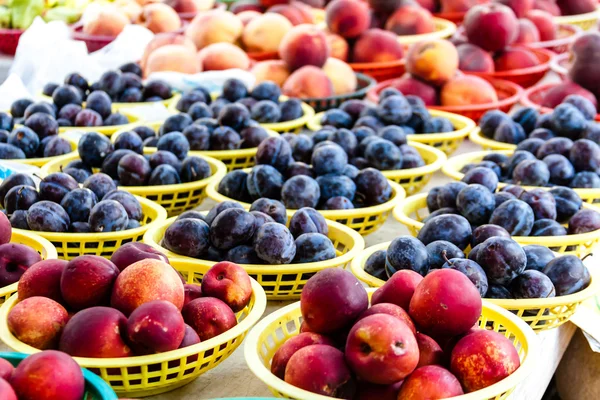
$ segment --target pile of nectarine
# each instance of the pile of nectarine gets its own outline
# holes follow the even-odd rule
[[[8,328],[17,339],[38,349],[58,349],[72,356],[106,358],[151,354],[183,348],[212,338],[230,329],[237,324],[235,313],[242,310],[249,303],[252,292],[250,278],[242,268],[232,263],[218,263],[205,274],[201,286],[184,283],[182,276],[169,264],[165,255],[142,243],[128,243],[112,255],[114,262],[97,256],[80,256],[70,261],[50,260],[40,262],[28,269],[19,284],[18,302],[10,311],[7,318]]]
[[[0,397],[4,400],[47,400],[59,398],[63,400],[83,400],[85,392],[85,380],[80,366],[68,355],[58,351],[48,350],[29,356],[21,361],[16,368],[7,360],[0,358]]]
[[[309,279],[302,292],[300,303],[303,320],[299,335],[292,337],[277,350],[271,364],[271,373],[297,387],[322,395],[345,399],[434,399],[452,397],[482,389],[502,380],[514,372],[520,365],[519,354],[511,342],[502,334],[476,327],[482,308],[482,301],[476,288],[466,276],[455,270],[441,270],[432,272],[424,278],[412,271],[401,271],[395,281],[387,283],[373,295],[370,309],[368,294],[352,274],[340,269],[326,269]],[[383,290],[387,293],[384,301],[380,294]]]

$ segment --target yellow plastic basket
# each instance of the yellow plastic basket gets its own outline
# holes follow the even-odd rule
[[[59,158],[64,156],[77,154],[77,144],[68,138],[64,138],[69,141],[71,145],[72,152],[60,156],[36,158],[20,159],[12,159],[4,160],[0,159],[0,162],[5,161],[15,162],[16,163],[30,165],[38,167],[41,167],[48,163],[53,161]],[[63,134],[59,136],[64,137]]]
[[[579,27],[585,31],[595,28],[600,17],[600,8],[595,11],[591,12],[582,14],[566,16],[557,16],[553,17],[553,23],[558,24],[575,25]]]
[[[436,148],[442,151],[448,155],[452,154],[469,134],[470,132],[476,128],[476,123],[472,120],[461,115],[432,109],[428,110],[433,117],[444,117],[450,120],[457,130],[453,132],[443,133],[433,133],[408,135],[407,138],[412,141],[422,143]],[[318,113],[307,123],[307,127],[313,131],[317,131],[322,128],[321,121],[324,113]]]
[[[600,290],[600,276],[597,268],[588,268],[592,278],[590,285],[585,289],[575,294],[551,298],[537,299],[485,299],[490,303],[495,304],[515,314],[530,326],[535,331],[549,330],[558,327],[571,319],[579,304],[596,295]],[[370,287],[377,288],[384,285],[385,281],[371,275],[364,270],[366,261],[375,251],[387,249],[391,242],[386,242],[367,248],[354,258],[350,268],[353,274],[362,282]]]
[[[226,173],[226,168],[223,163],[210,157],[197,154],[196,155],[204,159],[210,165],[212,173],[210,177],[198,181],[186,183],[168,185],[146,186],[119,186],[119,189],[124,190],[137,196],[142,197],[157,203],[166,210],[169,216],[179,215],[183,212],[194,208],[200,205],[206,196],[205,188],[210,181],[215,180],[220,180]],[[41,171],[45,175],[59,171],[70,162],[74,160],[79,160],[79,153],[71,153],[43,166]],[[148,148],[144,149],[144,154],[151,154],[157,149]]]
[[[255,165],[255,156],[258,148],[253,148],[230,150],[189,151],[189,155],[196,156],[206,156],[211,157],[220,161],[226,166],[228,171],[239,169],[248,168]],[[276,132],[271,130],[267,130],[268,135],[272,137],[276,137],[280,135]],[[111,141],[115,141],[119,134],[127,130],[120,130],[111,137]],[[153,152],[157,151],[157,148],[153,147],[146,147],[144,151],[149,151]],[[139,125],[145,125],[154,128],[154,127],[143,123]]]
[[[523,236],[512,236],[515,241],[524,246],[529,245],[540,245],[545,246],[558,253],[574,255],[581,258],[591,253],[598,245],[600,241],[600,229],[588,233],[559,236],[539,236],[535,237]],[[393,211],[394,218],[407,227],[412,235],[416,237],[419,231],[424,224],[421,222],[428,214],[426,202],[427,193],[421,193],[407,198],[398,205]],[[588,208],[595,209],[597,208],[584,202],[583,207]]]
[[[514,153],[514,150],[500,150],[495,152],[488,151],[474,152],[461,155],[450,158],[444,165],[442,169],[442,172],[449,177],[456,180],[461,180],[465,175],[459,171],[467,164],[480,162],[487,155],[493,153],[498,153],[510,156]],[[600,189],[596,188],[574,188],[573,190],[581,197],[583,201],[591,204],[600,202]],[[500,182],[498,186],[501,188],[506,186],[508,184]],[[552,187],[534,187],[548,190]],[[527,190],[535,188],[533,187],[523,186]]]
[[[37,251],[41,256],[43,260],[50,259],[56,259],[58,256],[55,247],[47,240],[35,234],[25,231],[18,231],[13,229],[10,243],[22,244],[30,247]],[[0,288],[0,305],[4,303],[11,295],[17,291],[18,282],[13,283],[13,284]]]
[[[435,31],[430,33],[411,35],[406,35],[398,36],[398,41],[404,45],[407,46],[420,42],[424,41],[440,39],[445,39],[450,37],[456,32],[457,28],[456,24],[448,20],[436,17],[433,17],[433,21],[435,26]]]
[[[244,348],[244,356],[251,371],[270,388],[275,397],[303,400],[327,400],[331,398],[306,391],[287,383],[271,373],[270,366],[272,358],[281,345],[289,339],[299,333],[302,318],[299,301],[278,310],[267,316],[252,329],[248,335]],[[521,361],[521,365],[513,374],[497,383],[481,390],[457,397],[452,397],[453,400],[462,400],[507,399],[518,384],[524,381],[535,368],[540,349],[540,345],[537,336],[527,325],[516,316],[491,303],[484,301],[479,326],[499,332],[512,341],[518,351]],[[368,289],[370,297],[375,289]]]
[[[142,207],[143,217],[140,227],[133,229],[115,232],[95,233],[78,233],[32,232],[50,242],[55,246],[59,259],[69,260],[82,255],[95,255],[110,258],[114,252],[124,244],[130,242],[141,241],[145,232],[155,224],[161,223],[167,218],[167,214],[164,208],[158,204],[142,197],[136,196]],[[28,234],[31,232],[18,229],[13,229],[13,235],[15,232],[24,235]]]
[[[94,372],[110,385],[119,397],[145,397],[167,392],[188,384],[204,373],[215,367],[230,356],[242,342],[248,331],[261,317],[267,307],[265,293],[257,282],[252,280],[253,295],[248,306],[237,314],[238,324],[228,331],[204,342],[181,349],[152,355],[121,358],[93,358],[73,357],[78,364]],[[32,354],[40,351],[20,341],[10,333],[6,322],[9,311],[14,307],[18,300],[15,294],[0,309],[0,337],[3,342],[14,350],[27,354]],[[193,270],[183,265],[176,266],[189,283],[199,283],[200,279]]]
[[[343,225],[327,220],[329,231],[328,235],[336,249],[337,257],[331,260],[311,263],[276,265],[241,265],[249,275],[258,281],[265,291],[269,300],[282,300],[299,299],[302,290],[307,280],[322,269],[349,266],[352,259],[364,249],[365,245],[363,238],[355,231]],[[165,231],[176,219],[171,218],[147,231],[144,237],[144,243],[150,245],[164,253],[169,259],[173,266],[184,265],[200,276],[204,275],[215,263],[208,260],[202,260],[176,254],[161,246]]]
[[[508,143],[500,142],[483,136],[479,127],[472,130],[469,136],[469,140],[481,146],[485,150],[515,150],[518,145]]]
[[[392,198],[388,202],[375,206],[345,210],[318,210],[326,219],[335,221],[341,224],[353,229],[362,235],[367,235],[379,229],[387,219],[393,208],[403,200],[406,196],[405,190],[401,186],[394,182],[388,180],[393,190]],[[217,190],[220,180],[216,180],[208,184],[207,189],[207,196],[217,202],[230,201],[237,201],[219,193]],[[238,201],[246,210],[250,208],[251,204]],[[288,216],[293,215],[297,210],[287,209]],[[245,172],[250,172],[250,169],[246,169]]]

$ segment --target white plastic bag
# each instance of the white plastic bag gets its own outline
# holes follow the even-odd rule
[[[242,81],[248,87],[253,87],[256,80],[254,75],[247,71],[239,69],[232,69],[221,71],[208,71],[191,75],[177,72],[156,72],[151,74],[147,80],[158,79],[166,81],[175,89],[179,91],[184,92],[199,86],[203,86],[211,92],[220,91],[225,81],[231,78],[236,78]]]

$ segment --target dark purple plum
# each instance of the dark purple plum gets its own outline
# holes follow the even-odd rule
[[[84,109],[78,113],[76,117],[74,122],[74,126],[81,127],[96,127],[103,126],[104,122],[101,116],[97,112],[90,109]]]
[[[556,206],[556,202],[553,195],[548,191],[537,188],[536,189],[532,189],[525,192],[521,195],[520,199],[528,204],[534,212],[534,216],[536,220],[541,219],[556,219],[557,215]]]
[[[254,235],[256,227],[255,217],[247,211],[234,208],[222,211],[213,221],[210,227],[210,240],[213,246],[222,250],[229,250],[239,245],[247,243]]]
[[[468,186],[465,182],[451,182],[437,188],[437,209],[442,208],[456,208],[456,200],[459,192]]]
[[[495,202],[495,208],[499,207],[500,205],[509,200],[516,199],[516,198],[512,193],[506,192],[497,192],[494,194]]]
[[[495,198],[491,191],[486,187],[479,184],[470,184],[459,192],[456,199],[456,206],[461,215],[463,215],[472,225],[479,225],[486,224],[489,220],[495,208]]]
[[[271,81],[263,81],[255,86],[250,93],[251,97],[252,97],[258,100],[270,100],[278,103],[279,98],[281,95],[281,90],[277,84]]]
[[[269,137],[268,133],[264,128],[260,127],[251,126],[243,129],[240,133],[241,140],[240,148],[255,148],[259,146],[263,141]]]
[[[23,99],[19,99],[15,101],[11,104],[10,113],[11,114],[13,118],[20,118],[24,117],[25,112],[28,107],[33,104],[34,104],[32,100],[24,98]]]
[[[52,117],[56,117],[56,111],[53,105],[45,102],[40,102],[36,103],[30,103],[27,107],[24,112],[21,116],[22,118],[27,119],[32,115],[36,113],[45,113],[51,115]],[[14,118],[20,118],[15,115],[17,114],[12,114]]]
[[[131,154],[133,155],[137,154],[131,150],[120,149],[112,152],[106,156],[102,164],[102,172],[110,176],[111,178],[116,180],[119,179],[118,174],[118,165],[121,159],[127,155]]]
[[[526,134],[528,134],[535,129],[537,121],[539,114],[538,110],[532,107],[523,107],[514,112],[511,117],[517,123],[523,128]]]
[[[69,215],[71,223],[76,222],[87,222],[89,218],[90,212],[97,202],[96,195],[90,190],[86,188],[79,188],[70,192],[65,196],[60,204]]]
[[[179,215],[176,220],[187,219],[185,218],[198,219],[202,221],[205,221],[206,215],[202,212],[197,211],[193,210],[188,210]]]
[[[53,104],[59,109],[63,107],[68,104],[73,104],[82,105],[82,98],[81,91],[77,87],[67,84],[56,87],[52,94]]]
[[[90,212],[89,220],[90,230],[93,232],[113,232],[126,230],[128,225],[129,220],[125,209],[121,204],[114,200],[102,200],[95,205]]]
[[[27,127],[19,127],[11,132],[8,137],[7,144],[13,146],[22,151],[26,158],[31,158],[35,157],[38,150],[40,144],[40,140],[37,134],[31,129]]]
[[[83,184],[83,187],[91,190],[96,196],[99,201],[103,200],[105,195],[110,192],[117,189],[117,187],[114,181],[111,177],[106,174],[102,173],[95,173],[88,178]]]
[[[425,224],[426,223],[431,219],[436,217],[436,216],[449,214],[453,214],[460,215],[460,214],[457,209],[449,207],[446,207],[438,209],[437,210],[431,213],[421,221]]]
[[[124,88],[123,92],[128,89],[134,88],[140,90],[140,92],[143,87],[143,85],[141,77],[137,74],[129,72],[125,72],[121,74],[121,79],[123,82]]]
[[[313,140],[308,135],[302,134],[298,134],[294,136],[294,137],[289,144],[291,148],[293,160],[300,161],[306,163],[310,163],[314,144]]]
[[[191,182],[198,181],[210,177],[212,173],[210,166],[207,161],[197,156],[187,156],[183,161],[181,165],[181,170],[180,175],[182,182],[186,183]]]
[[[585,139],[579,139],[574,142],[569,154],[569,159],[577,171],[590,171],[597,172],[600,168],[600,146],[592,141]]]
[[[280,171],[284,171],[293,160],[292,155],[292,150],[288,142],[284,139],[280,137],[269,137],[262,141],[258,147],[256,155],[256,160],[257,164],[261,164],[273,166],[275,168]]]
[[[555,137],[554,133],[549,129],[543,128],[536,128],[530,133],[529,138],[532,139],[541,139],[545,141],[549,140]]]
[[[121,204],[125,209],[130,220],[141,221],[143,217],[143,213],[142,208],[140,203],[135,196],[128,192],[121,190],[114,190],[104,195],[104,200],[114,200]]]
[[[210,245],[209,234],[210,230],[206,222],[198,219],[179,219],[175,221],[166,229],[162,243],[163,246],[174,253],[190,257],[199,258],[207,252]]]
[[[181,132],[188,126],[192,125],[193,121],[191,117],[187,114],[183,113],[172,115],[166,119],[160,129],[161,134],[167,134],[171,132]]]
[[[573,215],[569,221],[568,226],[568,234],[579,234],[591,232],[600,229],[600,213],[594,210],[588,208],[584,208],[579,211]]]
[[[68,232],[70,221],[69,215],[67,213],[60,205],[54,202],[44,200],[36,203],[31,206],[27,213],[27,224],[31,230],[45,232]]]
[[[52,95],[55,89],[58,88],[59,85],[55,83],[46,83],[43,88],[42,91],[43,94],[47,96],[52,97]]]
[[[392,198],[392,188],[387,179],[381,172],[373,168],[367,168],[360,171],[355,180],[356,188],[356,196],[354,201],[363,206],[372,206],[382,204],[388,201]]]
[[[571,217],[581,209],[583,202],[579,195],[572,189],[565,187],[555,187],[548,192],[555,198],[557,216],[556,214],[556,220],[561,223],[567,223]]]
[[[387,250],[386,267],[387,276],[392,276],[395,272],[408,269],[425,276],[429,269],[429,264],[428,260],[429,254],[425,245],[418,239],[408,235],[404,235],[396,238],[391,242]]]
[[[252,106],[250,115],[252,119],[260,123],[273,123],[278,122],[281,118],[281,111],[277,103],[269,100],[262,100],[257,102]]]
[[[254,200],[264,197],[274,199],[280,199],[281,195],[281,190],[284,183],[283,177],[279,171],[270,165],[257,165],[249,172],[247,179],[247,187],[250,195]]]
[[[540,147],[545,143],[545,140],[538,138],[528,138],[518,144],[516,150],[525,151],[527,151],[535,155]]]
[[[534,224],[531,231],[530,236],[563,236],[567,234],[566,228],[561,225],[553,219],[537,219]]]
[[[360,100],[353,99],[342,102],[338,108],[349,114],[355,122],[360,116],[362,112],[369,105],[366,101]]]
[[[558,154],[552,154],[543,158],[543,162],[547,165],[550,176],[550,182],[554,184],[563,185],[569,184],[575,175],[575,169],[571,163],[567,158],[562,155]]]
[[[342,196],[335,196],[337,197],[332,197],[327,200],[323,205],[323,209],[328,210],[344,210],[355,209],[354,205],[351,200],[346,197]]]
[[[143,94],[145,99],[147,100],[153,97],[159,97],[164,100],[168,99],[172,97],[172,93],[171,86],[166,82],[162,80],[155,79],[146,83],[143,89]],[[210,95],[207,96],[207,101],[210,101]],[[196,88],[193,90],[200,90],[203,88]],[[207,93],[204,94],[207,95]]]
[[[369,164],[380,170],[394,170],[401,169],[403,164],[403,157],[401,152],[397,146],[388,140],[382,139],[377,139],[370,142],[365,149],[364,155]]]
[[[12,115],[9,114],[5,112],[0,112],[0,130],[6,131],[10,132],[14,127],[15,120]]]
[[[407,144],[407,139],[406,134],[402,128],[398,126],[391,125],[381,129],[377,132],[378,136],[382,138],[390,141],[397,146],[401,146],[402,145]]]
[[[576,173],[574,177],[569,184],[570,187],[575,188],[600,188],[600,178],[597,173],[589,171],[584,171]]]
[[[520,185],[531,186],[545,186],[550,180],[550,172],[547,165],[543,161],[537,160],[523,160],[514,168],[512,177],[514,182]]]
[[[35,113],[26,119],[24,125],[29,128],[38,135],[40,140],[45,138],[49,136],[53,136],[59,134],[59,126],[54,117],[44,113]]]
[[[530,233],[535,219],[533,211],[529,205],[523,201],[517,199],[506,201],[493,211],[489,223],[500,226],[507,230],[512,236],[528,236]]]
[[[461,181],[468,184],[479,184],[484,186],[492,193],[496,191],[498,184],[498,176],[491,169],[483,167],[476,167],[467,172],[463,177]]]
[[[30,228],[27,221],[28,211],[22,210],[17,210],[11,214],[10,221],[11,227],[17,229],[30,230]]]
[[[544,246],[538,245],[530,245],[522,247],[525,253],[527,258],[527,263],[526,270],[534,270],[542,272],[545,267],[549,262],[555,258],[554,253],[548,248]]]
[[[512,281],[510,285],[510,289],[512,296],[516,299],[522,299],[551,298],[556,296],[554,285],[551,280],[542,272],[535,270],[526,270]]]
[[[257,230],[263,225],[270,222],[276,222],[273,218],[266,214],[262,212],[258,211],[250,211],[250,212],[255,218],[255,230]]]
[[[352,117],[347,113],[339,109],[332,109],[325,111],[321,119],[321,126],[327,126],[332,127],[337,129],[342,128],[350,129],[352,127],[353,121]]]
[[[223,84],[222,92],[222,96],[230,102],[234,102],[248,96],[248,90],[244,83],[238,79],[232,78],[226,80]]]
[[[567,138],[576,139],[580,137],[581,133],[585,130],[587,123],[585,116],[581,112],[581,111],[571,104],[567,103],[562,103],[555,108],[552,114],[551,123],[552,121],[553,130],[559,135]]]
[[[215,129],[212,134],[210,143],[212,150],[234,150],[240,148],[241,142],[242,141],[241,137],[235,130],[231,128],[226,126],[222,126]]]
[[[259,265],[265,263],[258,256],[255,251],[253,247],[249,245],[239,245],[227,251],[225,258],[227,260],[234,263],[244,265]]]
[[[307,233],[321,233],[327,236],[328,232],[328,226],[324,217],[319,212],[312,208],[302,208],[296,211],[290,220],[289,228],[292,235],[296,238],[302,234]]]
[[[170,132],[165,134],[159,138],[157,145],[158,150],[162,150],[169,151],[175,155],[176,155],[178,159],[183,160],[187,155],[190,149],[190,145],[188,141],[184,135],[180,132]]]
[[[483,157],[482,161],[490,161],[500,166],[508,162],[509,158],[507,155],[500,153],[488,153]]]
[[[186,138],[190,146],[190,150],[197,151],[210,150],[211,140],[211,133],[207,127],[198,125],[190,125],[184,129],[183,134]]]
[[[178,173],[181,168],[181,163],[175,155],[169,151],[160,150],[150,155],[149,162],[152,169],[164,164],[170,165],[178,171]]]
[[[164,164],[159,166],[152,171],[148,180],[148,185],[152,186],[165,185],[170,185],[182,183],[178,173],[176,169],[171,166],[167,164]]]
[[[113,146],[109,139],[105,136],[95,132],[89,132],[84,134],[79,141],[78,148],[79,155],[84,163],[95,168],[100,168],[106,156],[113,151]]]
[[[129,62],[129,63],[124,64],[119,67],[119,70],[124,73],[127,72],[132,73],[140,77],[142,76],[143,72],[141,68],[137,63],[133,62]]]
[[[141,125],[143,126],[139,126],[132,128],[132,131],[136,132],[140,137],[143,141],[144,140],[151,137],[156,137],[156,134],[152,128],[145,126]]]
[[[510,238],[510,234],[503,228],[497,225],[487,224],[479,226],[473,230],[471,246],[474,247],[482,243],[486,240],[492,237],[501,237]]]
[[[492,110],[485,113],[482,117],[479,122],[479,126],[483,135],[488,138],[493,138],[496,130],[502,122],[511,122],[511,118],[505,113],[499,110]]]
[[[132,87],[126,89],[118,96],[117,101],[123,103],[136,103],[143,102],[143,96],[142,91],[138,88]]]
[[[451,258],[440,268],[445,269],[450,268],[458,271],[464,274],[475,286],[479,292],[481,297],[485,296],[488,290],[488,280],[485,272],[479,264],[473,260],[461,258]]]
[[[116,112],[112,114],[109,117],[104,120],[104,126],[111,126],[124,125],[129,123],[130,122],[128,118],[124,115],[120,113]]]
[[[181,96],[176,105],[176,109],[181,112],[187,113],[192,105],[198,103],[202,104],[206,104],[206,98],[203,92],[192,90],[187,92],[186,92]]]
[[[319,233],[307,233],[299,236],[295,241],[296,253],[292,263],[307,263],[318,262],[332,259],[336,257],[336,252],[333,244],[327,236]]]
[[[513,298],[511,292],[505,286],[493,284],[489,284],[488,290],[486,296],[486,298],[493,299],[511,299]]]
[[[279,122],[285,122],[295,120],[301,118],[304,114],[300,100],[296,99],[289,99],[279,104],[281,115]]]
[[[513,172],[518,164],[525,160],[536,160],[536,156],[527,151],[517,150],[509,157],[508,161],[504,164],[503,169],[507,176],[512,177]]]
[[[49,137],[47,143],[44,148],[43,157],[53,157],[63,155],[69,153],[73,151],[71,143],[67,140],[61,137],[56,136],[54,137]]]
[[[466,257],[462,250],[449,241],[439,240],[429,243],[426,247],[428,254],[428,264],[430,269],[437,269],[441,268],[446,263],[448,259],[462,259]]]
[[[66,173],[74,178],[77,182],[81,184],[85,182],[85,180],[91,176],[91,173],[87,170],[70,167],[64,169],[63,172]]]
[[[343,148],[335,144],[328,144],[314,149],[311,160],[312,165],[315,172],[318,176],[329,174],[342,174],[348,162],[348,157]]]
[[[227,105],[231,103],[223,98],[217,98],[216,100],[211,103],[209,107],[210,107],[212,113],[212,117],[216,119],[218,119],[221,110]],[[239,103],[237,103],[241,105],[243,104]]]
[[[247,126],[250,119],[250,113],[246,107],[241,104],[234,103],[225,105],[220,111],[217,118],[220,124],[226,126],[230,127],[237,132],[241,131],[243,129]]]
[[[365,262],[364,268],[365,272],[379,279],[386,281],[388,280],[388,278],[385,267],[387,255],[387,250],[378,250],[370,255]]]
[[[344,169],[343,174],[345,176],[353,180],[357,177],[360,171],[358,168],[353,165],[349,164],[347,164]]]
[[[543,159],[547,156],[551,154],[560,154],[568,158],[571,149],[573,145],[573,141],[571,139],[564,137],[556,137],[548,140],[539,148],[536,155],[538,159]]]
[[[330,175],[319,176],[316,181],[320,189],[320,201],[325,202],[331,198],[336,197],[345,197],[351,201],[354,199],[356,192],[356,185],[352,179],[344,175]]]
[[[0,143],[7,143],[8,137],[10,133],[9,131],[5,130],[0,130]]]
[[[5,197],[9,190],[16,186],[23,185],[30,186],[34,188],[36,187],[35,183],[29,175],[21,173],[15,173],[17,174],[12,174],[4,178],[0,183],[0,206],[4,207],[5,205],[4,203]]]
[[[509,193],[516,197],[517,199],[520,198],[525,191],[525,189],[520,186],[516,185],[508,185],[500,189],[500,192],[504,192]]]
[[[355,157],[350,160],[349,161],[350,164],[360,170],[367,168],[371,167],[370,166],[368,162],[365,158],[361,157]]]
[[[337,130],[330,135],[328,139],[329,140],[337,144],[344,149],[344,150],[348,155],[350,157],[354,156],[357,151],[358,143],[357,139],[353,132],[347,129],[342,128]]]
[[[377,108],[377,113],[380,119],[384,122],[391,125],[402,125],[410,120],[413,113],[411,106],[404,96],[400,95],[395,95],[380,100],[379,104]]]
[[[274,222],[280,223],[285,225],[287,221],[286,209],[283,203],[279,201],[266,198],[260,198],[255,201],[251,204],[250,211],[252,212],[254,211],[263,213],[268,216],[272,218]]]
[[[226,174],[219,183],[217,189],[218,193],[230,198],[243,202],[248,203],[252,201],[247,188],[247,181],[248,173],[241,170],[235,170]]]
[[[477,254],[477,262],[486,272],[489,283],[503,285],[507,285],[525,270],[527,263],[527,258],[521,246],[516,242],[510,238],[498,237],[492,237],[483,242]]]
[[[551,280],[556,291],[556,296],[562,296],[572,294],[580,291],[589,286],[591,280],[590,275],[588,270],[581,260],[577,256],[571,255],[566,255],[554,259],[548,263],[542,272]]]
[[[441,207],[438,204],[438,195],[442,187],[438,186],[433,188],[428,192],[426,199],[426,202],[428,210],[430,213],[435,211]],[[457,192],[457,193],[461,190],[458,190]],[[455,200],[454,202],[454,207],[455,205]]]
[[[217,204],[209,211],[205,219],[206,223],[211,226],[214,219],[222,212],[228,209],[233,208],[244,210],[243,206],[237,202],[231,201],[226,201]]]
[[[206,118],[212,118],[213,114],[210,108],[206,103],[197,102],[188,107],[187,114],[195,121],[199,119]]]
[[[124,88],[124,83],[122,79],[122,74],[118,71],[107,71],[101,75],[98,81],[98,85],[99,89],[105,92],[112,97],[116,97]]]
[[[131,150],[139,154],[143,154],[143,141],[137,133],[133,131],[126,131],[119,134],[114,143],[114,149],[117,150],[122,149]]]
[[[296,247],[294,239],[288,228],[281,224],[277,223],[267,223],[258,229],[254,237],[253,245],[258,257],[272,265],[288,264],[292,262],[296,254]]]
[[[17,210],[27,210],[34,204],[40,200],[39,194],[35,188],[27,185],[19,185],[10,189],[7,193],[4,199],[6,213],[9,215],[13,214]]]
[[[434,241],[441,240],[449,241],[455,245],[460,249],[464,251],[470,244],[472,235],[472,229],[467,219],[460,215],[450,214],[445,214],[434,217],[428,220],[421,229],[418,234],[418,239],[426,245]]]
[[[39,188],[40,199],[45,200],[52,201],[59,204],[67,193],[79,187],[78,183],[74,178],[67,174],[60,172],[48,174],[41,182]]]
[[[321,196],[320,184],[313,178],[303,175],[299,175],[291,178],[284,183],[281,190],[281,199],[287,208],[294,209],[299,209],[305,207],[315,208],[318,204]]]
[[[503,121],[499,125],[494,132],[493,139],[500,142],[512,144],[517,144],[521,142],[526,139],[526,134],[521,125],[512,121]]]

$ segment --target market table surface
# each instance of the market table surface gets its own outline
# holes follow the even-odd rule
[[[154,400],[194,400],[230,397],[268,397],[272,396],[266,385],[256,378],[246,365],[244,357],[242,344],[231,356],[216,368],[203,375],[188,385],[174,391],[147,398]],[[539,367],[534,374],[517,388],[511,398],[513,400],[540,400],[556,369],[576,329],[574,325],[569,323],[555,330],[540,333],[540,338],[543,342],[543,353],[540,357]],[[365,237],[367,247],[373,245],[390,240],[400,235],[408,234],[408,230],[402,225],[390,217],[383,227],[374,233]],[[439,171],[426,187],[424,191],[450,180]],[[478,146],[469,142],[464,142],[456,154],[479,150]],[[292,302],[269,302],[265,315],[266,315]],[[200,209],[209,210],[215,202],[211,200],[205,200]],[[10,350],[4,345],[0,343],[0,351]]]

